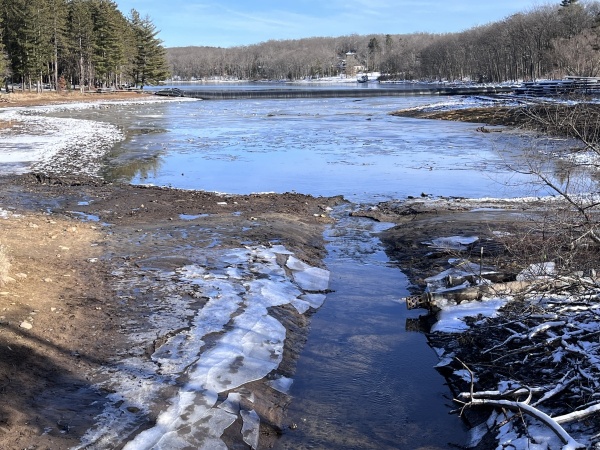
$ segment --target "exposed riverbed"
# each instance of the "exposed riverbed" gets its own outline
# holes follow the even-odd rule
[[[114,197],[110,187],[77,189],[76,185],[68,187],[5,190],[2,205],[96,219],[112,236],[106,248],[113,272],[118,278],[122,311],[132,315],[138,304],[148,309],[154,300],[169,298],[170,303],[122,324],[125,336],[140,347],[104,363],[145,372],[141,387],[148,394],[160,380],[183,389],[158,390],[145,399],[115,375],[103,384],[114,393],[105,400],[104,414],[76,431],[96,443],[94,448],[114,448],[132,441],[132,448],[149,448],[150,437],[167,431],[153,427],[155,419],[178,418],[172,406],[190,394],[189,387],[203,354],[176,347],[186,336],[195,336],[193,317],[207,305],[192,300],[196,288],[204,303],[216,285],[194,285],[193,277],[219,280],[240,296],[238,281],[252,273],[262,280],[282,275],[281,256],[289,252],[316,268],[330,271],[330,286],[298,292],[298,286],[286,288],[293,299],[330,290],[321,309],[314,303],[310,334],[306,326],[288,355],[299,355],[298,363],[271,373],[269,381],[285,378],[291,380],[289,415],[273,425],[286,431],[279,441],[271,434],[267,441],[283,448],[414,448],[421,445],[444,449],[448,442],[461,444],[465,434],[459,418],[448,416],[443,378],[433,369],[437,359],[423,335],[405,330],[406,318],[414,318],[398,300],[409,292],[407,278],[389,263],[374,233],[382,229],[365,219],[347,217],[347,211],[329,218],[330,210],[339,200],[306,200],[293,196],[283,203],[280,195],[222,199],[213,196],[194,204],[192,193],[130,189]],[[61,171],[91,172],[111,180],[238,194],[270,191],[329,196],[342,195],[355,204],[369,205],[381,200],[405,198],[410,195],[499,196],[522,195],[526,190],[505,167],[506,159],[528,140],[514,133],[479,133],[476,125],[393,117],[387,113],[409,105],[434,101],[434,98],[403,98],[195,102],[56,107],[9,114],[22,125],[6,131],[0,154],[28,154],[53,142],[53,152],[26,161],[11,160],[3,170],[25,170],[32,164]],[[104,150],[89,157],[89,152],[73,153],[78,137],[62,142],[61,125],[86,131],[96,137],[86,145]],[[231,445],[239,432],[255,429],[252,415],[238,414],[222,440]],[[172,364],[174,372],[151,374],[143,364],[166,366],[165,350],[193,356]],[[262,260],[276,259],[278,267],[240,268],[247,252],[259,252]],[[258,411],[264,422],[270,420],[253,401],[239,402],[248,392],[230,398],[245,411]],[[122,433],[108,433],[121,411],[130,418]],[[164,292],[151,287],[168,279],[184,290]],[[161,311],[175,320],[152,329]],[[209,259],[215,270],[209,273],[196,274],[194,267],[206,267]],[[268,388],[252,386],[253,400]],[[185,298],[184,315],[172,313]],[[238,267],[236,274],[226,270],[224,260]],[[271,354],[279,354],[281,339],[275,340]],[[225,404],[226,397],[218,396],[212,406]],[[139,366],[131,366],[131,358],[143,358]],[[279,308],[295,302],[276,300]],[[36,139],[28,134],[28,126],[34,126]],[[209,341],[217,349],[226,341]],[[327,245],[318,241],[324,229]],[[228,314],[236,318],[242,311],[237,309]],[[302,216],[307,227],[293,219]],[[150,431],[133,440],[143,428]],[[144,333],[156,334],[154,343]],[[205,397],[195,405],[211,403]],[[119,368],[118,374],[132,376]]]

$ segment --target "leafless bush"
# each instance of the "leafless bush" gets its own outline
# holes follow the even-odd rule
[[[598,182],[600,178],[600,107],[585,103],[567,106],[558,104],[538,105],[525,111],[528,120],[527,127],[534,123],[537,129],[544,132],[544,136],[536,139],[517,162],[509,164],[511,170],[531,176],[538,189],[554,195],[554,199],[546,202],[545,206],[531,214],[526,226],[518,236],[506,242],[510,252],[533,262],[555,262],[561,273],[588,272],[598,269],[598,251],[600,247],[600,198]],[[556,135],[564,138],[557,147]]]

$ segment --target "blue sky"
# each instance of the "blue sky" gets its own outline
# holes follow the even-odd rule
[[[538,0],[295,0],[291,2],[281,0],[116,0],[120,10],[127,15],[133,7],[143,16],[148,15],[160,31],[159,37],[163,40],[166,47],[197,45],[227,47],[252,44],[269,40],[296,39],[305,37],[379,33],[400,34],[416,32],[428,32],[439,33],[460,31],[476,26],[499,20],[512,14],[525,11],[544,4]]]

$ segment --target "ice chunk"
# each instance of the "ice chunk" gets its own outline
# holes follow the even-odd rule
[[[300,299],[305,301],[309,303],[312,308],[316,309],[320,308],[323,304],[326,298],[326,294],[305,294],[300,296]]]
[[[303,314],[311,308],[318,309],[323,303],[326,297],[325,294],[306,294],[300,296],[300,297],[291,301],[292,304],[300,314]]]
[[[476,317],[480,315],[488,317],[494,317],[498,310],[508,302],[508,299],[505,298],[501,299],[493,299],[482,301],[466,302],[453,306],[449,306],[438,313],[438,321],[431,327],[431,332],[446,332],[451,333],[460,332],[468,329],[468,325],[462,320],[466,317]]]
[[[315,267],[310,267],[304,270],[293,272],[293,278],[300,288],[306,291],[317,292],[327,291],[329,285],[330,271]]]
[[[199,278],[203,277],[206,273],[206,270],[202,267],[198,265],[187,265],[178,270],[185,278],[190,279]]]
[[[447,237],[444,237],[432,239],[431,241],[423,242],[423,244],[439,249],[446,250],[463,250],[469,245],[479,240],[479,236],[451,236]]]
[[[247,284],[249,290],[247,304],[263,304],[265,307],[281,305],[288,303],[293,299],[298,297],[303,293],[295,286],[288,282],[277,282],[267,279],[258,279]]]
[[[424,281],[428,283],[440,281],[445,279],[449,276],[454,277],[460,277],[471,276],[479,274],[481,268],[479,264],[473,263],[466,260],[455,261],[455,267],[450,268],[439,273],[439,274],[426,278]]]
[[[285,248],[285,246],[281,245],[273,245],[272,247],[271,245],[271,250],[273,253],[285,255],[292,255],[293,253]]]
[[[218,407],[230,413],[237,415],[240,410],[240,406],[241,394],[231,392],[233,393],[229,393],[227,399],[221,403]]]
[[[487,424],[484,422],[473,428],[469,431],[469,439],[468,443],[467,448],[473,448],[477,446],[482,440],[489,431]]]
[[[260,420],[258,414],[253,410],[248,411],[241,411],[241,415],[243,420],[242,430],[243,440],[254,450],[258,449],[259,432]]]
[[[285,394],[288,394],[292,384],[293,384],[293,379],[286,377],[282,377],[272,380],[270,380],[267,384],[273,388],[274,389]]]
[[[471,372],[465,369],[460,369],[462,370],[457,370],[453,372],[454,375],[462,379],[467,383],[476,382],[478,381],[477,377],[474,377]]]
[[[307,302],[298,298],[292,300],[291,303],[297,311],[299,314],[303,314],[310,309],[310,304]]]
[[[305,263],[297,258],[293,256],[290,256],[287,261],[286,265],[290,270],[297,271],[302,271],[311,268],[311,266]]]
[[[230,267],[226,269],[226,273],[227,277],[235,279],[239,279],[238,280],[243,278],[243,271],[236,267]]]
[[[327,289],[329,281],[329,272],[306,264],[294,257],[277,258],[278,254],[291,255],[282,245],[271,249],[262,246],[242,249],[212,250],[201,253],[198,258],[199,263],[188,265],[178,270],[179,282],[194,286],[194,292],[208,299],[199,310],[187,309],[183,300],[179,310],[194,315],[180,331],[174,332],[151,357],[170,383],[181,375],[188,381],[171,400],[168,408],[160,413],[154,426],[140,433],[125,448],[129,450],[147,449],[214,448],[226,448],[220,438],[224,430],[241,414],[244,421],[244,440],[255,449],[258,442],[259,419],[254,411],[239,411],[241,392],[230,392],[252,381],[262,379],[279,366],[282,359],[286,329],[277,319],[269,314],[269,307],[292,304],[300,311],[306,311],[311,307],[320,307],[326,295],[313,293]],[[272,382],[273,387],[283,392],[288,390],[293,380],[281,378]],[[217,406],[218,395],[230,391],[226,400]],[[213,337],[210,348],[206,348],[204,341],[210,333]],[[253,404],[253,397],[251,391],[243,398]],[[281,265],[286,258],[289,266],[287,273]],[[107,426],[103,434],[108,434],[112,431]]]

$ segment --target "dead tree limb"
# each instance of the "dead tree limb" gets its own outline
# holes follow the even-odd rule
[[[572,450],[585,448],[586,446],[578,442],[566,432],[562,426],[557,421],[538,409],[526,403],[522,402],[507,400],[502,400],[479,398],[471,398],[469,402],[464,405],[464,408],[469,408],[477,406],[484,406],[499,407],[518,412],[527,414],[543,423],[554,432],[564,445],[562,450]],[[588,409],[598,407],[594,412],[600,409],[600,405],[596,405]],[[472,396],[477,394],[466,394]],[[559,416],[560,419],[566,416]],[[571,420],[563,420],[567,422]]]

